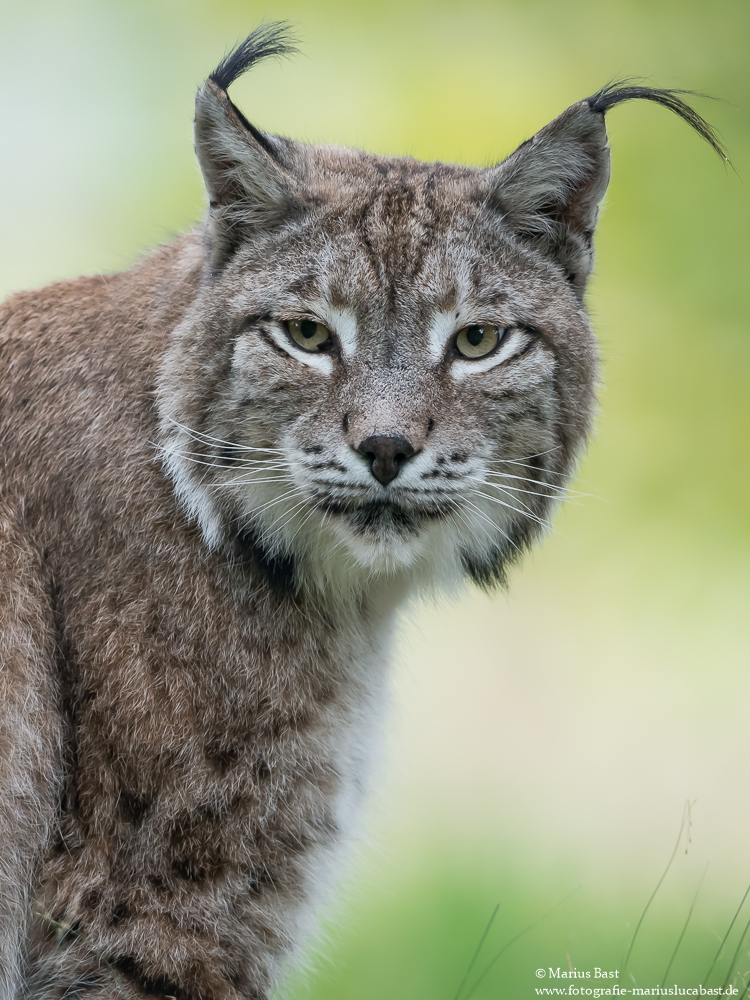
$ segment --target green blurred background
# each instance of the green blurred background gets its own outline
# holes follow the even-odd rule
[[[289,18],[296,26],[303,54],[283,64],[267,64],[235,85],[232,96],[258,126],[302,139],[356,145],[380,152],[482,164],[496,161],[567,106],[614,77],[634,74],[659,85],[695,88],[725,100],[694,102],[724,136],[737,172],[727,169],[685,125],[653,105],[626,105],[608,116],[614,173],[597,238],[598,258],[587,301],[603,346],[604,379],[598,428],[576,486],[589,496],[562,509],[550,538],[513,576],[510,593],[412,609],[402,627],[387,736],[373,795],[347,866],[305,963],[283,991],[288,998],[453,998],[495,904],[501,906],[474,972],[520,931],[577,890],[500,957],[472,997],[534,997],[537,967],[614,968],[621,962],[640,914],[672,851],[686,800],[692,802],[692,829],[644,922],[628,968],[642,987],[660,983],[704,871],[706,879],[668,981],[694,987],[703,978],[750,877],[748,598],[750,447],[748,442],[750,178],[750,5],[746,0],[618,2],[524,0],[350,3],[339,0],[151,0],[6,3],[0,4],[0,219],[0,291],[7,292],[75,274],[114,270],[199,219],[204,199],[190,144],[193,90],[227,48],[262,19]],[[711,980],[721,983],[750,913],[748,900]],[[733,982],[750,972],[750,933],[739,949]]]

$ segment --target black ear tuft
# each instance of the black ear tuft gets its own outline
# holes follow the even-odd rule
[[[203,174],[209,199],[207,235],[211,251],[211,273],[217,274],[244,240],[250,238],[252,233],[280,225],[301,206],[302,188],[293,168],[293,145],[291,141],[263,133],[249,122],[229,98],[226,90],[238,77],[261,59],[294,51],[287,24],[279,22],[259,26],[239,45],[226,56],[196,94],[194,138],[196,154]]]
[[[604,114],[612,107],[618,104],[635,99],[647,100],[665,107],[677,115],[693,128],[717,153],[723,159],[728,161],[728,156],[713,127],[689,105],[677,96],[681,94],[704,97],[709,96],[694,91],[669,89],[658,89],[635,84],[631,79],[609,83],[586,101],[592,111]]]
[[[696,93],[692,91],[650,88],[632,80],[621,80],[607,85],[592,96],[573,105],[524,143],[502,163],[488,172],[492,191],[487,204],[501,212],[505,223],[522,239],[533,244],[559,264],[580,297],[593,264],[592,241],[600,203],[607,187],[610,166],[604,114],[615,105],[634,99],[648,100],[672,111],[693,128],[728,163],[725,151],[714,129],[678,95]]]
[[[238,45],[224,58],[208,78],[225,92],[230,85],[257,62],[265,58],[290,54],[297,51],[291,31],[290,25],[286,22],[274,22],[260,25],[242,42]]]

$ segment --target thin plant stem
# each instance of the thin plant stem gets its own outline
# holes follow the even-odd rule
[[[624,975],[631,957],[638,934],[648,911],[670,869],[675,858],[681,842],[684,829],[690,814],[690,805],[688,801],[684,807],[682,820],[676,843],[674,849],[667,865],[664,871],[641,914],[635,930],[623,964],[620,971]]]
[[[749,884],[726,932],[718,950],[704,979],[702,985],[705,987],[712,972],[719,958],[734,925],[750,892],[750,884]]]
[[[739,996],[739,1000],[743,1000],[747,997],[748,991],[750,988],[750,975],[748,980],[740,997]]]
[[[681,933],[679,937],[669,962],[660,987],[664,987],[673,963],[688,927],[701,887],[708,869],[708,864],[707,864],[698,886]]]
[[[459,1000],[470,974],[483,946],[500,907],[498,902],[488,922],[472,959],[455,996],[454,1000]]]
[[[742,945],[750,927],[750,920],[748,920],[738,944],[727,972],[726,977],[722,986],[722,991],[725,990],[730,978],[731,974],[740,952]]]
[[[518,940],[545,920],[575,893],[581,886],[577,886],[572,892],[568,894],[543,915],[516,935],[501,948],[490,961],[478,978],[477,978],[469,991],[463,1000],[469,1000],[499,958]]]

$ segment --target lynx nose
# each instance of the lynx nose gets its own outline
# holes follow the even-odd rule
[[[356,450],[369,461],[372,474],[384,487],[397,477],[403,464],[415,455],[415,448],[402,436],[372,435],[363,440],[359,445]]]

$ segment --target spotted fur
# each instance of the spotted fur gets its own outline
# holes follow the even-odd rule
[[[391,622],[399,604],[418,588],[457,586],[468,576],[488,588],[503,580],[507,566],[545,528],[586,441],[594,404],[598,355],[581,299],[592,261],[591,238],[610,169],[603,112],[617,100],[650,95],[610,89],[570,108],[495,168],[475,169],[303,144],[260,132],[235,108],[225,91],[257,59],[290,48],[281,26],[261,28],[221,63],[196,96],[195,139],[210,203],[204,224],[120,274],[79,279],[10,298],[0,310],[2,485],[0,495],[0,999],[173,997],[182,1000],[265,999],[308,924],[314,901],[330,883],[334,856],[351,832],[381,715]],[[505,331],[494,354],[472,361],[457,353],[456,331],[481,322]],[[294,342],[286,324],[307,319],[331,330],[331,350],[311,354]],[[362,442],[391,441],[392,480],[381,482]],[[668,105],[696,126],[697,116],[672,93]]]

